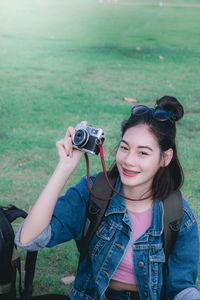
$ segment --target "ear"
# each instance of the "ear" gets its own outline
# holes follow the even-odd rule
[[[168,150],[164,151],[161,161],[161,167],[165,167],[169,165],[173,157],[173,151],[170,147]]]

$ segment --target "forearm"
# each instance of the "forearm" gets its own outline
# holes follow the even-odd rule
[[[20,242],[24,244],[30,242],[35,238],[47,227],[51,220],[54,209],[58,198],[63,188],[73,171],[73,167],[70,165],[64,165],[63,163],[59,163],[56,168],[48,183],[41,194],[33,207],[25,220],[21,233],[20,238]]]
[[[76,167],[83,155],[81,151],[73,149],[72,144],[72,137],[76,131],[73,127],[68,127],[65,137],[56,143],[56,146],[59,158],[59,162],[55,170],[48,183],[41,194],[30,212],[27,217],[22,228],[20,238],[20,243],[24,244],[28,243],[38,236],[47,227],[51,220],[54,209],[58,198],[64,186]]]

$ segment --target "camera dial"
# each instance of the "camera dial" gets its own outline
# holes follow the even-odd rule
[[[73,140],[73,144],[78,147],[84,147],[84,145],[86,145],[88,141],[89,137],[89,133],[87,131],[83,129],[78,129],[80,130],[77,130],[74,136]]]

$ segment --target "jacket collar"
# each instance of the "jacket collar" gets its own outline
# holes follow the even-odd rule
[[[105,216],[111,215],[112,214],[121,213],[125,213],[126,211],[126,207],[125,203],[124,198],[114,192],[110,201],[109,207],[108,208],[105,214]],[[119,193],[123,195],[123,189],[121,184],[120,177],[118,177],[115,186],[115,190],[119,191]]]
[[[148,231],[149,234],[153,236],[158,236],[162,235],[164,227],[163,222],[164,213],[163,202],[158,200],[159,199],[155,199],[154,202],[152,214],[152,218],[151,225]]]
[[[154,202],[152,213],[152,219],[151,224],[149,228],[148,233],[153,236],[158,236],[162,235],[164,227],[163,222],[164,212],[163,203],[157,199],[155,199]],[[126,207],[124,198],[119,195],[115,193],[112,195],[114,195],[110,202],[109,206],[105,214],[105,216],[107,216],[113,214],[124,214],[123,220],[127,223],[131,223],[128,213],[126,213]],[[118,177],[116,182],[115,189],[120,192],[119,193],[123,195],[123,189],[121,184],[120,177]]]

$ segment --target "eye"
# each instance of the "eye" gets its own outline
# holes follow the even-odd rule
[[[142,150],[139,154],[143,156],[146,156],[150,154],[148,153],[143,151]]]
[[[128,147],[123,145],[120,145],[120,149],[126,151],[128,151]]]

